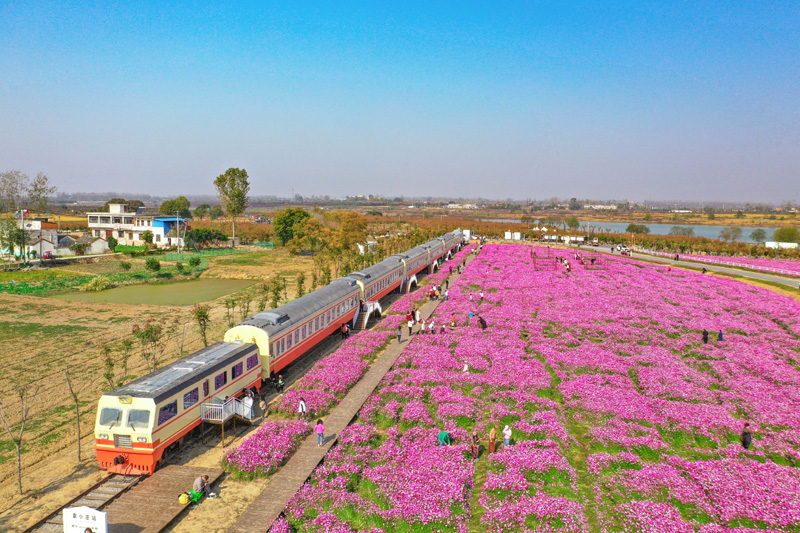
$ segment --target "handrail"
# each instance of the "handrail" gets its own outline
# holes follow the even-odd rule
[[[251,412],[250,408],[246,407],[242,401],[237,398],[230,398],[222,403],[215,402],[214,400],[204,402],[201,406],[201,418],[203,421],[218,422],[223,422],[223,423],[235,415],[248,420],[252,420]]]

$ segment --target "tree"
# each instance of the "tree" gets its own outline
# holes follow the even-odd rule
[[[205,217],[209,212],[212,207],[208,204],[201,204],[195,209],[193,213],[193,217],[197,219],[201,219]]]
[[[297,276],[296,280],[297,284],[297,297],[302,297],[305,293],[305,274],[301,272]]]
[[[627,233],[646,234],[650,234],[650,229],[647,225],[631,223],[627,226],[626,231]]]
[[[29,177],[25,173],[20,170],[11,170],[0,174],[0,212],[5,211],[11,211],[19,209],[22,204],[28,189]]]
[[[30,243],[30,236],[28,232],[19,228],[15,226],[10,232],[8,240],[11,245],[12,249],[20,249],[20,258],[23,259],[25,254],[25,247]]]
[[[303,222],[311,216],[307,211],[299,207],[294,208],[288,207],[279,212],[274,221],[275,233],[281,244],[284,245],[294,238],[296,228]]]
[[[789,227],[786,227],[775,230],[773,239],[778,242],[800,242],[800,231],[796,228]]]
[[[210,320],[209,308],[206,305],[194,304],[192,314],[196,322],[200,331],[204,346],[208,346],[206,333]]]
[[[727,227],[720,232],[720,239],[730,242],[735,241],[740,239],[742,235],[742,230],[738,227]]]
[[[146,259],[145,263],[145,267],[149,270],[155,272],[160,271],[161,267],[160,261],[154,257],[151,257]]]
[[[177,213],[182,218],[191,218],[190,204],[189,200],[184,196],[177,197],[178,198],[166,201],[159,208],[159,213],[174,215]]]
[[[76,242],[69,246],[69,249],[73,251],[76,255],[84,255],[88,247],[87,243]]]
[[[766,231],[760,228],[758,228],[753,230],[750,234],[750,239],[757,243],[764,243],[766,240]]]
[[[0,398],[0,415],[5,429],[16,449],[17,461],[18,487],[20,495],[23,493],[21,479],[21,452],[24,432],[30,410],[35,401],[38,388],[31,389],[29,385],[21,385],[16,388],[16,393],[20,403],[20,414],[19,421],[15,424],[9,423],[5,410],[2,398]]]
[[[222,205],[227,213],[231,218],[232,224],[232,242],[235,243],[235,218],[245,212],[249,200],[248,195],[250,186],[246,170],[235,168],[229,168],[225,173],[218,176],[214,182],[216,188]]]
[[[104,204],[104,205],[100,210],[99,208],[99,212],[109,212],[110,208],[109,206],[112,204],[128,204],[130,209],[130,203],[128,202],[123,198],[112,198]]]
[[[146,364],[154,371],[156,370],[159,356],[161,352],[164,329],[162,325],[151,322],[148,322],[144,325],[135,324],[132,328],[132,335],[139,340],[142,346],[142,356],[145,360]]]
[[[217,219],[223,216],[223,211],[221,207],[217,205],[214,205],[209,211],[209,217],[212,221]]]
[[[127,381],[128,366],[128,362],[131,355],[134,342],[131,338],[125,338],[122,342],[119,348],[121,350],[122,354],[120,361],[121,376],[118,382],[118,386],[122,385]]]
[[[141,235],[141,239],[147,244],[152,244],[153,242],[154,236],[151,230],[145,230]]]
[[[576,217],[568,217],[565,221],[567,226],[572,230],[576,230],[580,227],[580,223],[578,218]]]
[[[113,252],[118,244],[118,240],[112,236],[108,236],[107,242],[109,249]]]
[[[569,204],[569,209],[572,210],[580,210],[581,208],[581,204],[577,201],[578,200],[574,197],[570,199]]]
[[[690,227],[673,226],[670,230],[669,235],[678,236],[683,236],[690,237],[694,236],[694,229]]]
[[[49,179],[46,174],[39,172],[30,185],[28,189],[28,203],[30,208],[40,213],[47,211],[47,205],[49,197],[53,195],[57,191],[57,187],[49,185]]]
[[[115,363],[114,359],[111,355],[112,351],[111,347],[109,345],[105,345],[102,350],[104,355],[104,369],[103,378],[108,382],[109,386],[109,390],[114,389],[114,371]],[[68,370],[64,370],[66,371],[68,377]]]

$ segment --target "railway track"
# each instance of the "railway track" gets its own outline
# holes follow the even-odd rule
[[[23,533],[63,531],[63,523],[62,510],[69,507],[86,506],[100,510],[140,482],[146,476],[135,476],[115,474],[111,474],[70,501],[31,527],[26,529]]]

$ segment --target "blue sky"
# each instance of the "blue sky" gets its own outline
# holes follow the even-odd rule
[[[230,166],[248,169],[254,194],[367,194],[547,198],[553,196],[595,198],[773,201],[800,200],[800,3],[794,2],[452,2],[338,2],[132,3],[0,2],[0,170],[20,168],[31,174],[44,170],[62,191],[125,191],[153,194],[213,193],[212,180]]]

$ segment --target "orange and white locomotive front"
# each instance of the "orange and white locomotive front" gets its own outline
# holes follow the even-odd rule
[[[139,475],[144,473],[152,474],[160,455],[155,449],[152,436],[155,419],[155,405],[152,398],[139,398],[128,396],[103,395],[99,401],[95,426],[96,454],[101,468],[114,473]]]

